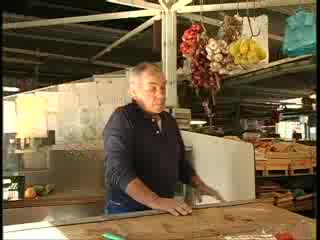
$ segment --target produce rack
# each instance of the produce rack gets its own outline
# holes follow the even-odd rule
[[[224,82],[224,87],[240,86],[243,84],[248,84],[256,82],[261,80],[280,76],[293,73],[312,70],[316,70],[316,62],[315,56],[311,55],[306,55],[298,57],[292,58],[288,58],[272,62],[259,67],[248,69],[250,70],[245,70],[237,74],[225,77]]]

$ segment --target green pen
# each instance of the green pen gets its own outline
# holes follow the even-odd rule
[[[126,239],[119,236],[114,235],[110,233],[105,233],[101,235],[103,236],[102,237],[106,240],[126,240]]]

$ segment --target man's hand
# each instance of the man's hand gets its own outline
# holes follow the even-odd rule
[[[187,215],[192,213],[192,209],[186,203],[177,201],[177,200],[170,198],[157,198],[154,202],[153,206],[151,207],[154,209],[165,211],[171,213],[171,214],[176,216],[183,215]]]
[[[198,176],[194,176],[192,179],[192,186],[194,187],[193,191],[197,198],[199,202],[202,202],[202,196],[204,195],[211,196],[222,202],[226,202],[219,192],[205,184]]]

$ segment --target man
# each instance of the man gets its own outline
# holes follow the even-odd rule
[[[106,213],[110,214],[155,209],[165,211],[177,216],[190,214],[192,210],[188,205],[173,199],[176,185],[179,179],[186,184],[190,184],[202,194],[213,195],[218,198],[222,199],[215,191],[202,182],[184,156],[184,144],[175,120],[170,114],[164,111],[165,105],[166,81],[164,75],[157,66],[147,63],[141,63],[131,71],[130,78],[129,94],[132,96],[133,102],[116,110],[110,118],[104,130],[104,146],[106,154],[105,168],[105,179],[107,187],[108,197],[106,205]]]

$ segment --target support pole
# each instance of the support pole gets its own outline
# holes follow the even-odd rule
[[[176,23],[177,17],[176,12],[170,10],[163,12],[162,17],[162,65],[163,71],[167,79],[166,92],[166,103],[168,107],[177,107],[178,103],[177,92],[177,50],[177,34]]]

